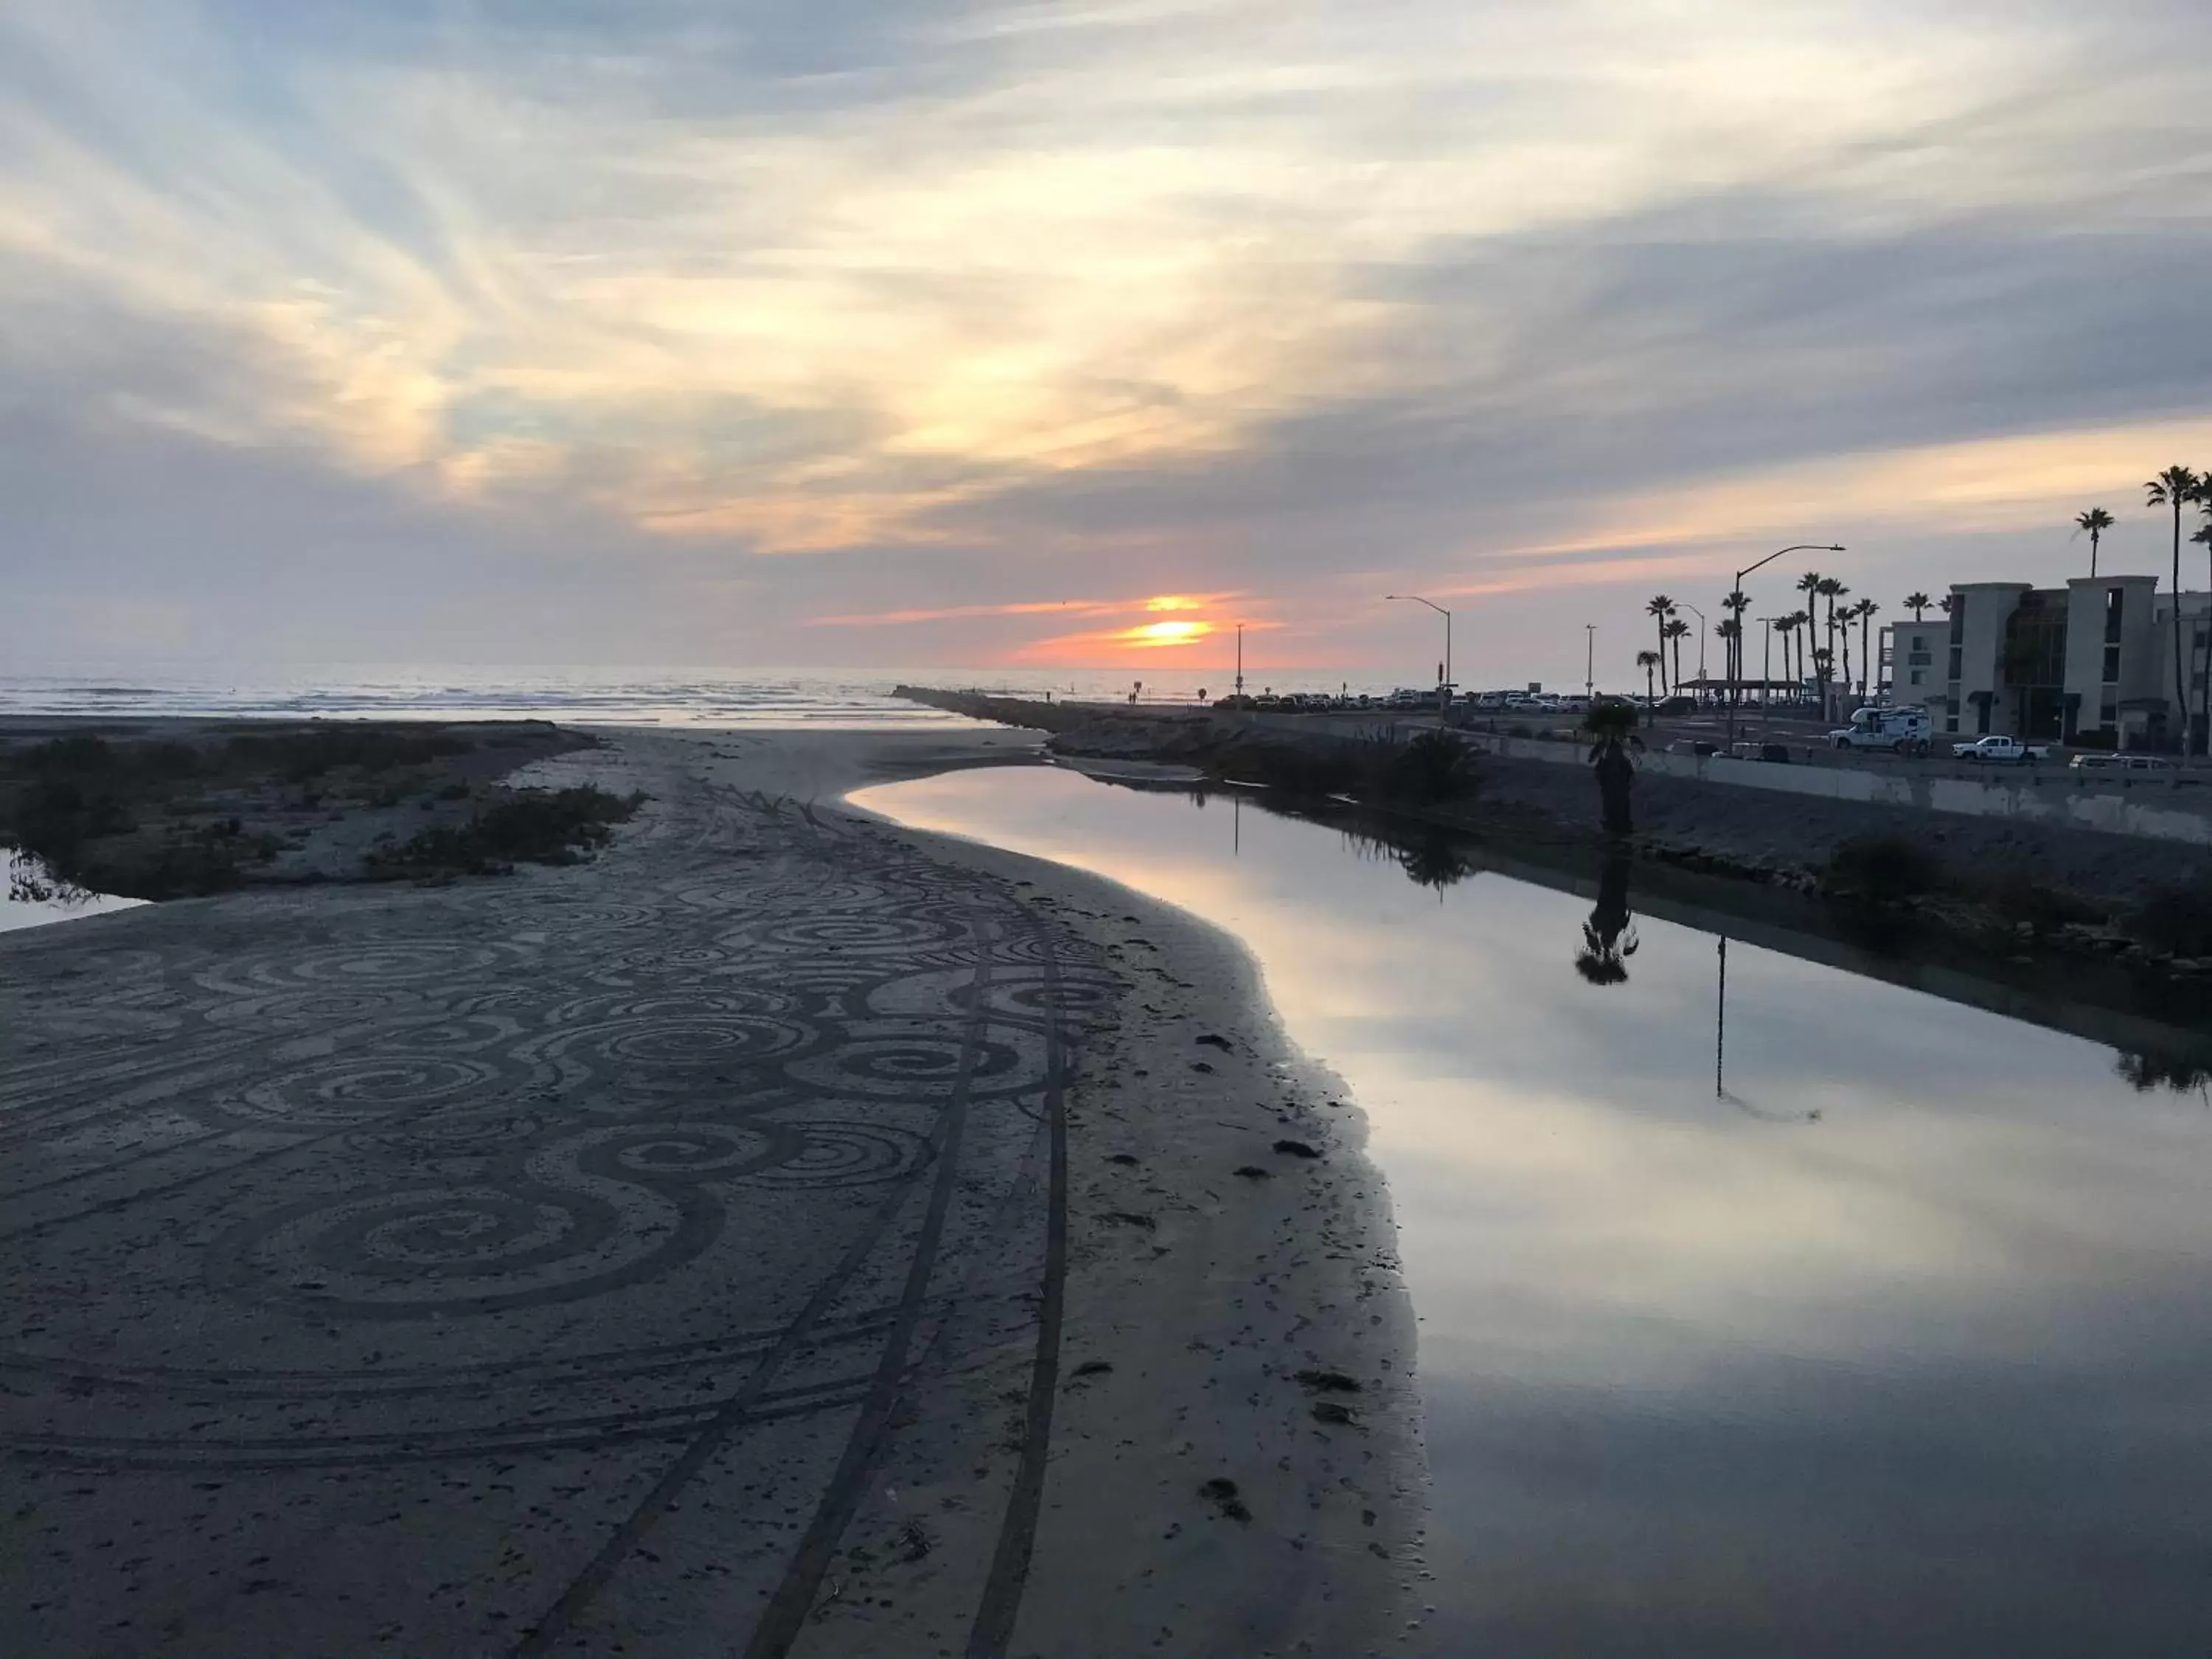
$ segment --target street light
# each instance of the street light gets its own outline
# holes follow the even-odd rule
[[[1692,604],[1684,600],[1683,607],[1690,610],[1698,618],[1698,675],[1701,683],[1705,681],[1706,670],[1705,652],[1705,640],[1710,630],[1705,613]]]
[[[1422,596],[1390,594],[1384,596],[1387,601],[1407,600],[1422,604],[1442,616],[1444,620],[1445,653],[1443,666],[1443,672],[1439,688],[1439,715],[1444,711],[1449,690],[1453,684],[1451,629],[1452,611]]]
[[[1741,617],[1744,605],[1741,592],[1741,583],[1744,578],[1772,561],[1792,552],[1812,550],[1839,552],[1847,550],[1840,544],[1794,544],[1778,550],[1736,572],[1732,586],[1732,613],[1737,618],[1738,635],[1735,648],[1741,652]],[[1741,688],[1741,670],[1731,676],[1728,736],[1731,744],[1735,740],[1737,709]]]
[[[1594,697],[1594,646],[1595,624],[1586,623],[1586,702]]]

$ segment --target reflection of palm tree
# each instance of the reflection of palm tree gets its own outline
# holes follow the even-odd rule
[[[1574,967],[1584,981],[1597,987],[1624,983],[1629,976],[1626,959],[1636,952],[1638,942],[1628,902],[1629,860],[1623,856],[1608,857],[1601,869],[1597,902],[1582,928],[1583,944],[1575,958]]]
[[[2138,1092],[2148,1092],[2162,1087],[2178,1094],[2203,1090],[2212,1079],[2212,1070],[2183,1059],[2146,1052],[2122,1051],[2116,1055],[2115,1072]]]
[[[1474,869],[1455,839],[1442,833],[1431,833],[1417,842],[1393,848],[1393,856],[1406,875],[1418,885],[1439,890],[1455,884],[1472,874]]]

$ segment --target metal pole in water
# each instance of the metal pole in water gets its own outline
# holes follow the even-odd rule
[[[1718,994],[1717,1014],[1716,1085],[1716,1098],[1725,1098],[1723,1078],[1724,1067],[1725,994],[1726,989],[1726,936],[1722,936],[1718,942]]]

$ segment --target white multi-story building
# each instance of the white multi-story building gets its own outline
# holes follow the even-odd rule
[[[2157,749],[2178,747],[2185,723],[2175,704],[2173,599],[2149,574],[2073,579],[2062,589],[1999,582],[1954,585],[1942,615],[1884,625],[1879,660],[1881,683],[1893,702],[1928,704],[1941,731],[1971,735],[1997,733],[2094,746]],[[2203,710],[2212,642],[2212,593],[2184,592],[2180,603],[2188,707]]]

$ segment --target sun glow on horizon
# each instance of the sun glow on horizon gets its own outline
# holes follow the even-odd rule
[[[1121,642],[1142,647],[1176,646],[1197,643],[1215,631],[1212,624],[1201,621],[1172,620],[1142,624],[1126,630],[1117,636]]]

